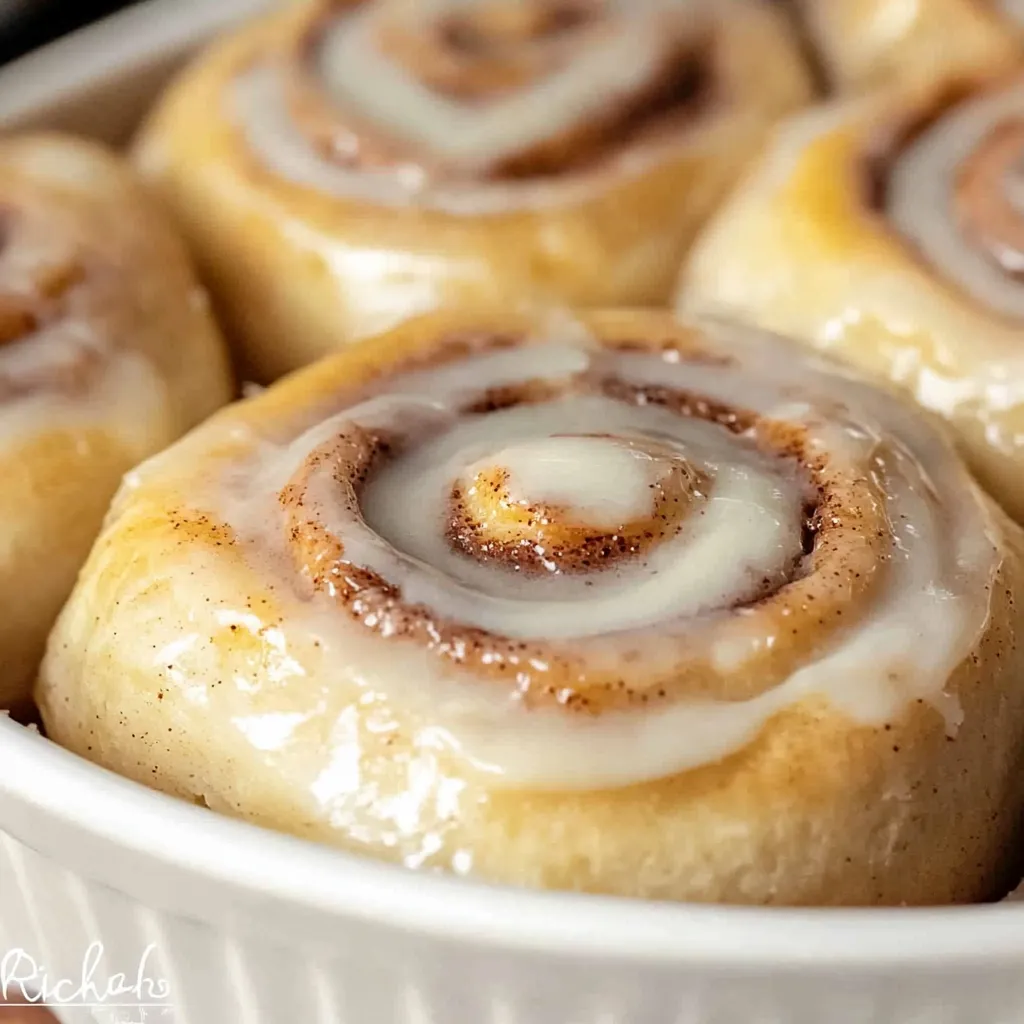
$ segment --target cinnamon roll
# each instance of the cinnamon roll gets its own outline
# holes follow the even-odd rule
[[[436,307],[507,309],[534,302],[666,304],[681,257],[699,225],[763,137],[768,122],[809,98],[810,85],[787,20],[762,0],[518,0],[323,0],[291,6],[214,47],[172,87],[138,140],[138,162],[183,223],[251,377],[265,382],[365,334]]]
[[[1019,62],[1024,54],[1024,3],[1017,0],[813,0],[791,0],[804,20],[810,39],[832,84],[843,91],[889,85],[894,82],[929,81],[939,76],[978,73]]]
[[[1024,78],[979,83],[963,92],[881,98],[826,107],[781,126],[768,150],[709,227],[684,268],[679,297],[680,308],[722,312],[801,338],[896,384],[953,423],[966,456],[980,479],[1018,520],[1024,520],[1024,296],[1020,278],[1024,260],[1024,203],[1020,173],[1024,150]]]
[[[34,136],[0,141],[0,595],[5,613],[0,621],[0,708],[20,709],[28,700],[48,632],[98,531],[108,504],[125,470],[171,441],[231,397],[224,348],[180,241],[119,160],[92,144],[55,136]]]
[[[37,694],[49,736],[80,754],[139,781],[232,815],[405,864],[524,885],[681,900],[806,904],[940,903],[1001,897],[1019,877],[1017,827],[1024,804],[1024,670],[1021,635],[1022,532],[975,486],[937,425],[922,413],[786,340],[721,323],[680,324],[666,313],[600,312],[582,318],[436,314],[349,348],[218,416],[129,477],[51,638]]]

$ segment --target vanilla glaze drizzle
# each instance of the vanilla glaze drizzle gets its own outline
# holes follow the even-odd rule
[[[862,723],[880,725],[917,700],[935,706],[955,733],[961,711],[945,684],[983,631],[998,556],[993,523],[944,437],[920,413],[777,338],[709,322],[695,343],[686,333],[651,350],[549,326],[508,346],[445,358],[441,339],[436,365],[380,379],[361,395],[291,436],[254,438],[251,457],[218,482],[208,502],[241,539],[254,572],[283,583],[290,642],[338,685],[381,697],[414,723],[422,741],[463,759],[501,786],[588,790],[663,777],[718,760],[748,743],[774,714],[804,700],[825,700]],[[512,558],[478,558],[452,545],[446,530],[453,492],[485,536],[526,537],[553,554],[550,567],[527,573]],[[642,538],[585,566],[576,547],[581,526],[601,536]],[[518,391],[525,397],[488,408],[484,396]],[[469,489],[491,479],[495,493],[467,494]]]

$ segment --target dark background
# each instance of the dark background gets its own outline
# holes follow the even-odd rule
[[[138,0],[28,0],[11,15],[0,19],[0,63],[4,63],[57,37],[131,4]],[[214,4],[218,0],[208,0]]]

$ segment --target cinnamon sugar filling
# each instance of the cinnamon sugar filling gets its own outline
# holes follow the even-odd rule
[[[15,275],[11,275],[9,264],[18,258],[17,248],[20,244],[18,216],[15,211],[8,210],[0,213],[0,344],[12,342],[59,318],[63,311],[63,301],[69,290],[83,277],[83,267],[69,254],[62,258],[50,257]]]
[[[525,87],[571,60],[573,48],[582,30],[600,25],[604,5],[598,0],[490,0],[484,3],[443,12],[420,33],[396,17],[381,25],[378,33],[381,49],[412,71],[421,82],[437,93],[468,101],[481,100]]]
[[[970,99],[972,90],[970,82],[953,82],[939,91],[925,109],[915,110],[884,126],[870,139],[859,169],[864,202],[872,210],[884,215],[891,201],[890,180],[894,169],[902,154],[938,124],[945,116]]]

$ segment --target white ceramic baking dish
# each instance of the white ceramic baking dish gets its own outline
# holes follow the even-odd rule
[[[170,1024],[722,1024],[1020,1024],[1024,1019],[1024,904],[933,910],[798,911],[679,906],[499,889],[392,868],[263,831],[148,791],[81,761],[0,715],[0,982],[45,969],[45,989],[64,1024],[149,1021]],[[267,0],[153,0],[0,71],[0,124],[61,126],[115,140],[124,138],[169,70],[198,41]]]

